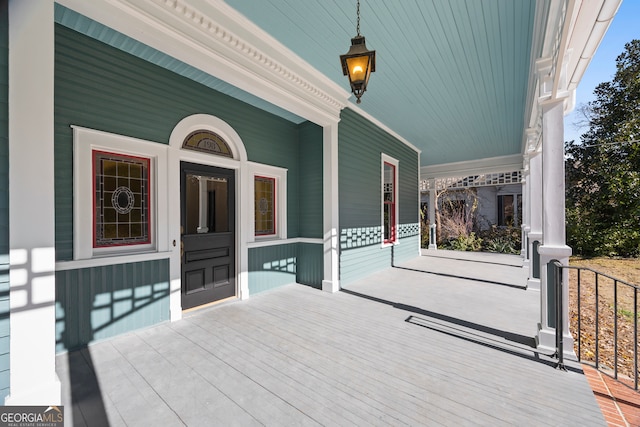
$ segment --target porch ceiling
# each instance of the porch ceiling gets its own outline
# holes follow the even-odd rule
[[[494,0],[416,1],[389,2],[384,0],[362,0],[361,5],[361,34],[365,36],[368,49],[376,49],[376,70],[359,107],[422,150],[422,166],[520,154],[522,148],[528,90],[536,4],[535,0],[509,1]],[[227,0],[228,4],[252,21],[326,76],[348,90],[348,80],[342,74],[338,56],[348,50],[351,37],[356,36],[356,2],[340,0],[262,0],[258,2]]]

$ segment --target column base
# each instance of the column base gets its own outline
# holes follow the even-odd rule
[[[428,249],[431,250],[437,250],[437,245],[435,244],[429,244]]]
[[[536,338],[538,351],[551,355],[556,352],[556,342],[555,329],[547,328],[542,328],[540,324],[537,325],[539,329]],[[563,353],[565,358],[570,358],[573,360],[577,360],[574,350],[574,340],[571,334],[565,333],[563,335]]]
[[[533,278],[529,278],[527,281],[527,290],[541,291],[540,290],[541,288],[540,279]]]
[[[5,398],[4,404],[8,406],[58,406],[62,404],[61,384],[56,373],[54,375],[54,380],[45,384],[42,383],[36,384],[31,388],[22,390],[18,393],[12,393]]]
[[[340,282],[336,281],[323,280],[322,283],[322,289],[324,292],[335,293],[339,291],[340,289],[339,283]]]

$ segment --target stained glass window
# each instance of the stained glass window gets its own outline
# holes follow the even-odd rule
[[[396,220],[396,169],[394,165],[384,162],[383,169],[383,223],[384,243],[392,243],[396,241],[396,231],[397,227]]]
[[[94,248],[128,245],[147,244],[151,242],[150,233],[150,159],[126,155],[93,150],[94,201]]]
[[[271,235],[276,234],[275,223],[276,216],[275,213],[275,186],[276,180],[273,178],[255,176],[254,185],[255,234],[258,236]]]

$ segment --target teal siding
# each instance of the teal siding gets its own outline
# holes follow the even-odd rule
[[[61,351],[75,349],[96,341],[165,321],[170,319],[169,302],[169,264],[167,259],[56,272],[56,350]]]
[[[341,244],[340,259],[340,282],[341,286],[347,285],[352,282],[385,269],[391,265],[391,248],[387,247],[381,248],[379,243],[374,245],[368,245],[356,248],[345,249]]]
[[[321,288],[323,276],[323,248],[322,244],[302,243],[288,243],[290,244],[253,248],[249,249],[249,293],[253,295],[288,284],[297,283],[309,285],[314,287]]]
[[[230,124],[241,137],[246,148],[249,160],[288,169],[288,233],[291,238],[299,236],[298,220],[300,209],[299,126],[293,123],[242,102],[181,76],[62,26],[56,24],[55,89],[56,255],[58,260],[71,260],[73,253],[73,215],[72,202],[73,187],[72,164],[72,124],[167,144],[172,129],[183,117],[198,113],[215,115]]]
[[[300,126],[300,186],[299,190],[300,194],[299,200],[300,206],[299,218],[300,230],[300,237],[323,238],[323,129],[308,122]]]
[[[420,255],[419,244],[420,244],[419,235],[409,237],[405,238],[401,238],[398,245],[394,246],[393,259],[394,265],[398,265],[409,260],[414,258]]]
[[[8,0],[0,0],[0,402],[4,402],[5,397],[9,394],[9,331],[9,208],[9,164],[8,119]]]
[[[248,270],[249,281],[248,285],[250,295],[254,295],[258,293],[273,289],[283,285],[294,283],[296,282],[297,261],[297,244],[293,243],[283,245],[254,248],[249,249]]]
[[[406,259],[410,254],[412,248],[401,239],[419,235],[417,225],[419,221],[418,200],[419,158],[416,152],[350,109],[344,109],[339,124],[339,194],[340,226],[340,283],[345,284],[381,270],[392,265],[392,248],[381,248],[381,157],[383,153],[399,161],[398,175],[399,217],[401,244],[394,248],[393,256],[397,259],[396,251],[400,251],[399,258]],[[414,256],[418,255],[417,239]]]
[[[308,285],[318,288],[322,288],[324,261],[323,257],[324,253],[324,249],[322,244],[298,243],[298,257],[296,282]]]

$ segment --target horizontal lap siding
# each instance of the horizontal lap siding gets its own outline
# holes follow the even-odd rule
[[[308,243],[291,243],[287,244],[255,248],[249,249],[249,291],[252,295],[279,287],[287,284],[298,283],[320,288],[322,283],[323,275],[323,245]]]
[[[287,207],[288,217],[288,238],[300,236],[299,218],[304,210],[304,233],[309,237],[322,236],[322,129],[310,124],[298,125],[254,107],[60,25],[56,25],[55,80],[55,126],[56,256],[59,261],[73,260],[73,138],[71,124],[166,144],[174,127],[182,118],[194,114],[209,114],[224,120],[238,133],[244,144],[250,161],[288,169]],[[55,277],[58,306],[58,350],[74,348],[95,340],[168,319],[168,296],[127,314],[114,320],[109,316],[127,308],[129,303],[137,304],[138,292],[144,300],[150,284],[156,282],[139,273],[140,266],[127,264],[126,268],[114,266],[58,272]],[[250,249],[250,285],[252,293],[296,281],[296,267],[270,265],[270,269],[263,267],[267,262],[298,259],[297,244],[283,246],[271,253],[265,249]],[[298,261],[310,269],[300,276],[310,284],[318,284],[318,251],[304,248]],[[111,308],[109,301],[116,293],[124,299]],[[165,283],[166,278],[157,278],[158,283]],[[310,149],[309,153],[300,153],[301,149]],[[298,167],[302,160],[306,169]]]
[[[165,259],[144,262],[62,271],[56,272],[56,351],[63,351],[82,347],[94,341],[111,337],[126,332],[156,324],[170,319],[169,302],[169,261]]]
[[[413,228],[418,222],[418,154],[413,150],[350,109],[345,109],[342,113],[339,129],[339,180],[340,192],[339,201],[340,219],[340,283],[345,284],[381,270],[392,265],[392,252],[390,247],[381,247],[381,155],[385,154],[399,160],[398,179],[399,226]],[[418,255],[417,238],[407,241],[407,248],[398,249],[402,259]],[[401,238],[399,247],[406,243]],[[415,252],[411,247],[415,241]]]
[[[9,352],[10,348],[9,339],[10,332],[9,323],[9,289],[10,285],[9,278],[9,183],[8,175],[9,169],[8,116],[8,2],[4,0],[0,2],[0,402],[4,402],[5,397],[9,394],[10,377]]]
[[[288,232],[290,237],[298,237],[299,195],[299,163],[298,125],[292,123],[201,85],[195,82],[62,26],[56,24],[55,83],[55,161],[56,201],[56,255],[58,260],[71,260],[73,256],[73,141],[71,124],[167,144],[172,130],[181,119],[192,114],[210,114],[218,117],[230,124],[242,138],[249,160],[288,169]]]
[[[323,238],[323,129],[311,123],[300,124],[300,162],[299,211],[300,237],[313,238]]]

